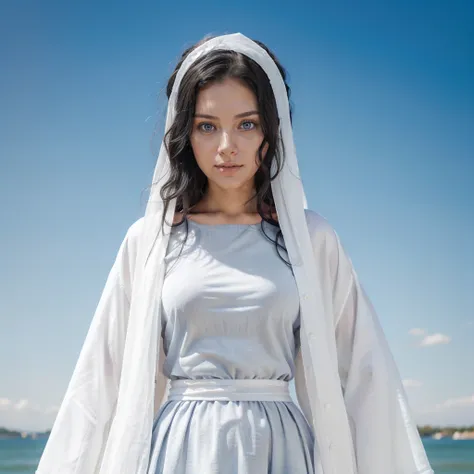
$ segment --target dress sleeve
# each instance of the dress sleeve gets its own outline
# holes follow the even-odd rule
[[[107,280],[76,365],[39,464],[36,474],[92,474],[97,472],[117,400],[130,305],[131,286],[136,250],[136,234],[137,222],[129,230],[120,248]]]
[[[323,266],[330,282],[325,291],[331,291],[332,295],[339,375],[352,435],[359,474],[433,474],[415,423],[412,417],[399,373],[375,310],[361,284],[351,262],[334,230],[325,221],[321,235],[315,237],[318,264]],[[308,406],[307,394],[301,390],[298,396],[302,405]]]

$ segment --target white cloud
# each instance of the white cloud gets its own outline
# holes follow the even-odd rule
[[[22,411],[25,410],[30,407],[30,405],[29,401],[25,399],[22,399],[13,405],[13,408],[18,411]]]
[[[0,409],[6,409],[10,407],[12,403],[9,399],[5,398],[0,398]]]
[[[451,337],[440,333],[431,334],[427,334],[425,330],[421,328],[413,328],[409,330],[409,334],[413,336],[423,337],[419,345],[423,347],[436,345],[441,344],[447,344],[451,341]]]
[[[440,404],[436,405],[436,409],[450,408],[474,406],[474,395],[468,395],[470,396],[449,399]]]
[[[37,403],[33,403],[26,399],[20,399],[16,401],[11,400],[6,398],[0,398],[0,409],[11,411],[20,412],[44,411]]]
[[[425,334],[425,330],[420,328],[412,328],[411,330],[410,328],[409,334],[415,336],[423,336]]]
[[[417,388],[422,386],[422,382],[417,380],[411,379],[404,379],[403,382],[404,387],[407,388]]]
[[[451,337],[439,333],[435,333],[437,334],[428,335],[424,337],[420,344],[420,346],[431,346],[441,344],[447,344],[451,341]]]
[[[35,402],[25,398],[21,399],[13,400],[5,398],[0,398],[0,427],[3,426],[22,431],[43,431],[51,428],[57,415],[58,407],[53,405],[47,406],[45,405],[41,406]]]

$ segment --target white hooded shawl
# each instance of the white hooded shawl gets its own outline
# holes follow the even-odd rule
[[[222,49],[239,52],[258,62],[269,78],[277,104],[280,123],[280,151],[284,159],[283,169],[271,185],[281,228],[300,296],[301,328],[301,347],[296,360],[296,390],[301,407],[315,434],[315,474],[425,474],[432,473],[416,428],[410,415],[401,381],[375,312],[361,286],[337,235],[325,219],[313,212],[305,210],[306,203],[297,163],[285,85],[275,63],[261,47],[240,33],[211,39],[190,53],[178,72],[168,106],[166,131],[174,121],[176,100],[182,78],[192,64],[211,50]],[[161,229],[163,206],[159,191],[169,172],[169,158],[162,144],[153,179],[153,187],[144,217],[131,226],[121,246],[109,276],[36,474],[146,474],[149,462],[153,417],[166,397],[166,381],[161,370],[164,357],[160,336],[161,316],[160,298],[164,275],[163,261],[175,210],[176,201],[169,206],[165,227]]]

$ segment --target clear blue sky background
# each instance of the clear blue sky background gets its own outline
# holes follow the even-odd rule
[[[115,254],[128,226],[145,211],[141,192],[150,182],[161,135],[166,103],[163,89],[181,51],[208,33],[240,32],[269,44],[289,71],[298,154],[310,207],[324,215],[338,231],[378,312],[404,381],[418,423],[474,423],[474,319],[473,302],[474,274],[474,87],[474,4],[469,1],[395,1],[275,2],[208,2],[118,2],[2,1],[0,8],[0,249],[0,425],[29,429],[49,428],[63,395]],[[415,328],[425,331],[418,336],[408,333]]]

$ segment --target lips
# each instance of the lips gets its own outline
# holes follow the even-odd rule
[[[238,165],[234,163],[227,163],[219,165],[215,165],[216,168],[221,175],[226,176],[232,176],[236,174],[243,165]]]

